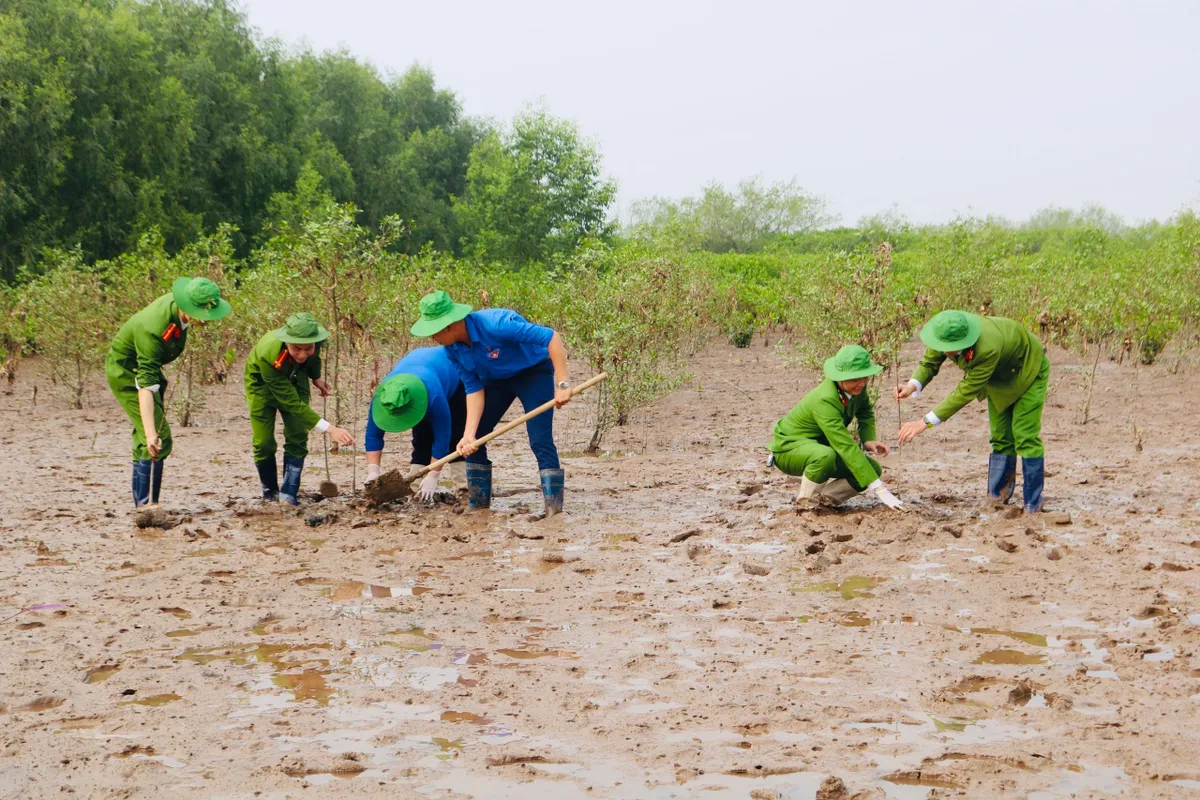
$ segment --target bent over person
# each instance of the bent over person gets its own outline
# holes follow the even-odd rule
[[[132,423],[132,493],[135,507],[159,502],[165,458],[171,454],[173,442],[170,427],[165,417],[163,397],[167,384],[162,367],[177,359],[185,348],[189,327],[224,318],[231,310],[230,303],[221,298],[218,286],[210,279],[182,277],[175,281],[170,292],[159,297],[124,323],[111,343],[105,362],[106,378],[112,392]]]
[[[288,317],[286,325],[262,336],[246,360],[244,386],[251,424],[253,456],[262,487],[262,498],[269,500],[281,499],[292,506],[297,505],[302,471],[308,451],[308,434],[314,427],[321,432],[328,432],[335,442],[344,446],[353,446],[353,438],[348,431],[330,424],[311,409],[309,382],[316,386],[323,398],[330,395],[330,388],[321,376],[319,344],[330,336],[310,312],[301,312]],[[277,445],[274,433],[277,413],[282,419],[284,435],[283,482],[279,483],[275,454]]]
[[[412,430],[412,448],[411,463],[416,466],[425,466],[450,454],[463,435],[466,413],[465,395],[457,370],[442,347],[417,348],[399,360],[375,391],[369,409],[365,440],[368,481],[380,477],[385,433]],[[417,493],[419,500],[433,500],[441,473],[440,469],[426,473]]]
[[[824,363],[825,380],[805,396],[774,428],[774,435],[768,447],[771,453],[770,463],[786,474],[801,477],[801,487],[796,503],[802,507],[837,506],[866,490],[890,508],[899,510],[903,505],[886,487],[881,479],[881,465],[863,451],[886,457],[890,451],[887,445],[877,441],[873,406],[865,391],[869,379],[884,368],[873,364],[867,351],[859,345],[846,345]],[[854,419],[858,425],[858,442],[848,428]]]
[[[1033,513],[1043,510],[1044,448],[1041,436],[1041,422],[1051,366],[1041,341],[1017,321],[999,317],[984,317],[957,310],[946,310],[933,317],[920,333],[927,350],[908,384],[895,388],[897,400],[917,395],[936,376],[947,357],[963,370],[963,376],[954,390],[922,420],[907,421],[900,429],[900,443],[908,443],[925,430],[943,423],[974,399],[988,398],[991,452],[988,473],[988,494],[993,501],[1006,504],[1014,493],[1017,455],[1022,458],[1024,512]]]
[[[492,465],[485,447],[477,447],[476,439],[491,432],[517,398],[527,412],[552,400],[561,408],[572,398],[567,377],[567,355],[561,336],[551,328],[527,322],[519,313],[508,309],[473,310],[469,305],[454,303],[448,293],[437,290],[420,299],[420,319],[410,329],[414,336],[429,336],[443,346],[463,382],[466,398],[466,420],[463,436],[456,448],[466,461],[470,508],[490,507],[492,491]],[[564,478],[553,436],[553,409],[526,422],[530,444],[538,463],[546,517],[563,511]]]

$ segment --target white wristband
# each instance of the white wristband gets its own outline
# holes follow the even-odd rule
[[[932,411],[926,414],[924,418],[926,423],[932,426],[940,425],[942,421]]]
[[[881,479],[877,479],[867,486],[865,491],[870,492],[874,492],[885,487]]]
[[[923,385],[919,381],[914,378],[910,378],[908,383],[914,387],[914,391],[911,397],[918,397],[921,393],[923,389]]]
[[[327,431],[331,426],[329,422],[322,418],[318,422],[315,427],[319,433],[323,433]]]

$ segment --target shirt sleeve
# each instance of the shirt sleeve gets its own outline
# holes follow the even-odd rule
[[[310,381],[315,381],[321,377],[322,362],[320,356],[320,348],[319,344],[317,348],[314,352],[305,362],[304,366],[304,370]]]
[[[988,356],[978,356],[969,369],[965,370],[964,375],[956,387],[932,412],[940,421],[944,422],[983,393],[999,362],[999,350]]]
[[[276,406],[281,412],[295,416],[310,430],[315,427],[321,418],[299,395],[295,385],[271,364],[265,364],[260,374],[266,389]]]
[[[382,429],[377,426],[373,419],[371,412],[373,408],[373,398],[369,407],[365,433],[365,452],[375,452],[384,450],[384,433]]]
[[[843,461],[854,477],[859,486],[866,487],[879,477],[843,421],[840,408],[835,408],[831,402],[822,402],[814,411],[814,416],[830,446]]]
[[[877,439],[875,416],[872,403],[869,398],[864,397],[863,402],[856,414],[856,418],[858,422],[859,441],[863,444]]]
[[[447,356],[454,367],[463,385],[466,394],[472,394],[483,389],[483,385],[481,380],[478,375],[473,372],[466,370],[460,362],[455,356],[451,348],[447,347],[446,352]]]
[[[910,379],[917,382],[923,388],[928,386],[930,382],[938,373],[946,358],[945,353],[927,348],[916,370]]]
[[[145,330],[134,333],[134,344],[137,361],[137,369],[135,379],[136,388],[157,391],[162,380],[162,366],[161,343],[157,336]]]
[[[499,339],[547,347],[554,334],[554,330],[546,326],[530,323],[514,311],[499,320],[493,327],[493,334]]]
[[[439,459],[449,454],[451,446],[451,416],[448,402],[444,395],[440,395],[436,399],[431,397],[427,412],[433,432],[433,440],[431,454],[433,460]]]

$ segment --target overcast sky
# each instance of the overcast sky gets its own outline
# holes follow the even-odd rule
[[[1200,199],[1200,0],[1106,2],[927,0],[919,2],[754,2],[556,1],[241,0],[253,24],[268,36],[322,50],[343,46],[387,73],[420,62],[461,99],[466,113],[506,120],[529,102],[543,102],[553,114],[570,119],[599,144],[607,171],[620,183],[619,207],[650,195],[683,196],[712,181],[730,184],[757,174],[770,181],[796,178],[848,223],[893,206],[916,222],[944,221],[965,213],[1023,218],[1042,207],[1100,204],[1130,220],[1167,217]]]

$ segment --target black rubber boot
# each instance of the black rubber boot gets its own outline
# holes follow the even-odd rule
[[[262,498],[269,501],[277,501],[280,492],[278,480],[277,463],[274,456],[254,463],[256,467],[262,488]]]
[[[151,474],[150,478],[151,498],[151,503],[158,504],[162,487],[163,470],[165,462],[161,459],[151,461]]]
[[[1035,458],[1022,458],[1023,488],[1024,509],[1026,514],[1032,514],[1041,512],[1043,505],[1044,467],[1044,458],[1039,457]]]
[[[480,508],[490,508],[492,497],[492,464],[475,464],[468,462],[466,466],[466,474],[468,486],[469,508],[475,509]]]
[[[298,495],[305,459],[284,455],[283,460],[283,480],[280,490],[280,499],[292,506],[298,505]]]
[[[152,462],[148,460],[134,460],[132,464],[132,491],[135,508],[151,503],[150,494],[151,496],[150,484],[152,468]]]
[[[1016,456],[993,453],[989,457],[988,476],[988,494],[991,499],[1002,504],[1008,503],[1014,493],[1016,476]]]
[[[542,469],[539,474],[544,500],[546,519],[563,511],[564,497],[564,469]]]

